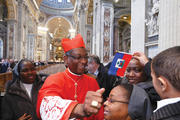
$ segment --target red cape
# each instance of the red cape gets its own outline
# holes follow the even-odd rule
[[[44,84],[40,90],[38,95],[37,106],[36,110],[37,112],[38,117],[40,118],[40,111],[39,113],[40,106],[42,99],[46,96],[59,96],[63,99],[72,100],[74,100],[75,90],[74,82],[65,74],[65,72],[72,78],[75,80],[81,78],[78,82],[77,93],[77,100],[78,102],[73,101],[68,107],[65,112],[62,120],[68,120],[71,113],[76,104],[84,102],[87,91],[95,91],[99,89],[98,83],[97,83],[95,79],[84,74],[80,76],[76,76],[72,74],[67,69],[63,72],[57,73],[52,75],[47,78]],[[103,107],[102,107],[97,115],[92,115],[92,116],[88,118],[84,118],[84,120],[103,120],[104,118],[104,114]]]

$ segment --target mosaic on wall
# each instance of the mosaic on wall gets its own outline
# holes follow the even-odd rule
[[[71,2],[67,0],[43,0],[41,4],[41,5],[56,9],[70,8],[73,8],[73,6]]]
[[[103,47],[104,45],[103,50],[103,60],[104,62],[108,62],[109,60],[109,55],[110,47],[109,49],[110,41],[110,21],[111,23],[110,14],[110,8],[105,8],[104,11],[104,36],[103,34],[104,38],[104,41],[103,39],[104,44]]]
[[[13,51],[13,41],[14,37],[13,39],[14,35],[14,26],[12,25],[10,25],[9,32],[9,57],[12,58],[13,56],[12,57]]]

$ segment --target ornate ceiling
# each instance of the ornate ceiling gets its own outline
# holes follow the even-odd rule
[[[53,34],[53,38],[52,42],[54,43],[51,43],[55,46],[60,46],[60,41],[62,38],[66,38],[69,37],[69,31],[71,28],[71,26],[67,20],[61,17],[57,18],[54,18],[49,21],[47,25],[48,29],[49,29],[48,31]]]
[[[74,9],[74,6],[76,2],[76,0],[36,0],[38,4],[40,7],[41,12],[43,12],[50,15],[50,12],[52,13],[51,15],[58,16],[59,13],[55,14],[54,15],[55,11],[54,10],[61,12],[60,15],[62,15],[62,10],[63,11],[66,11],[65,15],[69,14],[68,10],[66,9]],[[57,17],[55,18],[54,18],[49,21],[48,20],[47,26],[49,30],[49,32],[53,34],[54,39],[54,43],[57,47],[59,44],[61,39],[65,37],[68,37],[69,33],[69,29],[71,29],[71,26],[67,20],[62,17]],[[114,6],[115,15],[115,19],[117,16],[118,22],[118,23],[125,22],[129,24],[131,23],[130,12],[131,0],[106,0],[109,1],[113,1],[115,8]],[[88,0],[87,9],[87,14],[89,18],[93,19],[93,0]],[[42,11],[41,6],[43,6],[49,13]],[[90,23],[88,24],[92,24],[94,23]],[[72,15],[73,17],[73,12]]]
[[[36,1],[38,4],[39,6],[42,1],[43,0],[37,0]],[[70,0],[74,6],[74,3],[75,5],[76,0]]]
[[[46,27],[48,28],[48,32],[53,35],[52,44],[57,47],[60,46],[60,40],[63,38],[67,38],[69,35],[69,31],[71,28],[71,23],[69,23],[69,16],[73,17],[73,12],[70,11],[73,11],[74,7],[70,0],[41,0],[40,6],[40,10],[42,14],[40,15],[41,17],[46,19]],[[49,20],[47,22],[47,19],[51,19]],[[60,17],[63,16],[65,17]]]
[[[70,0],[42,0],[41,5],[47,7],[51,8],[52,9],[73,9],[74,7],[72,3],[71,4]]]
[[[73,13],[74,7],[70,0],[42,0],[41,4],[40,5],[40,10],[45,13],[51,15],[59,16],[60,15],[71,15],[72,17]]]

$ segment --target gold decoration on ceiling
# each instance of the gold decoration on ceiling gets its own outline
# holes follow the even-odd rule
[[[51,42],[53,46],[56,46],[57,47],[61,46],[61,39],[64,38],[70,37],[69,36],[69,29],[71,29],[71,27],[68,21],[62,17],[58,17],[60,18],[54,18],[49,21],[47,25],[49,32],[53,34],[53,38]]]

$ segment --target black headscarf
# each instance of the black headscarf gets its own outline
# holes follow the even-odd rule
[[[12,71],[13,76],[12,79],[13,80],[8,81],[8,83],[6,85],[6,89],[8,89],[13,83],[17,81],[18,83],[20,79],[20,67],[22,66],[19,66],[23,63],[21,62],[27,61],[32,63],[33,62],[27,59],[21,59],[15,66]],[[33,65],[34,65],[34,64],[33,63]]]
[[[133,120],[149,120],[152,114],[152,108],[150,100],[147,94],[144,89],[141,88],[135,85],[133,85],[133,89],[130,99],[128,107],[128,113],[132,119]]]

